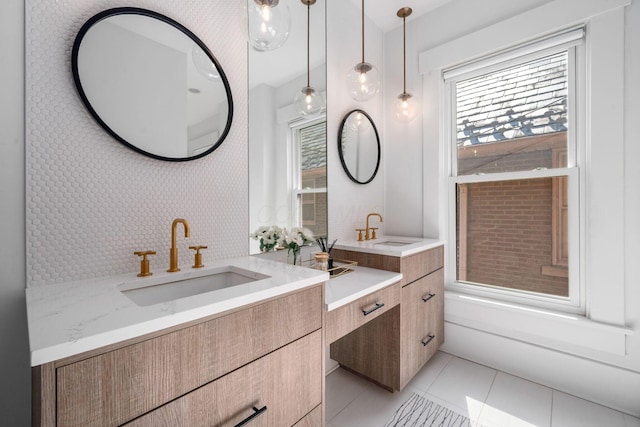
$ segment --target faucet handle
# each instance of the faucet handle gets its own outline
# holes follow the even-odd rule
[[[370,229],[372,232],[371,237],[372,241],[374,239],[376,239],[376,230],[379,228],[375,228],[371,227]]]
[[[152,251],[148,250],[150,251],[138,251],[134,252],[134,256],[135,255],[143,257],[140,263],[140,273],[136,276],[140,277],[143,277],[152,275],[152,274],[149,269],[149,261],[147,258],[148,255],[155,255],[157,251]]]
[[[356,229],[354,230],[358,231],[358,236],[357,241],[363,241],[363,236],[362,234],[364,230],[365,232],[365,229]]]
[[[196,251],[194,264],[191,268],[201,268],[205,266],[202,263],[202,255],[200,252],[201,249],[206,249],[209,247],[205,246],[189,246],[189,249],[195,250]]]

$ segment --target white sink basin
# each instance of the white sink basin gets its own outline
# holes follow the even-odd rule
[[[375,239],[364,241],[338,241],[335,246],[336,249],[377,254],[400,257],[406,256],[444,244],[440,239],[418,238],[403,236],[386,236],[382,235]]]
[[[403,246],[412,244],[416,243],[415,241],[407,242],[392,240],[385,240],[387,241],[383,241],[375,242],[374,245],[394,246]]]
[[[197,277],[187,278],[171,281],[166,281],[159,283],[152,283],[144,285],[138,285],[126,284],[119,287],[120,292],[121,292],[138,306],[147,306],[201,294],[269,278],[270,276],[232,266],[227,266],[215,270],[208,274]]]

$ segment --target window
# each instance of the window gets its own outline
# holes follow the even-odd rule
[[[326,166],[327,162],[326,143],[326,118],[321,118],[292,126],[293,138],[293,148],[292,195],[293,199],[292,206],[294,211],[292,215],[297,225],[309,228],[318,237],[327,237],[327,184]]]
[[[583,29],[579,29],[444,72],[451,108],[451,192],[450,215],[452,222],[450,241],[455,242],[456,286],[467,292],[487,293],[507,299],[563,306],[569,310],[579,309],[580,297],[577,257],[571,254],[579,251],[579,184],[577,127],[576,94],[576,73],[579,68],[579,51],[576,46],[582,41]]]

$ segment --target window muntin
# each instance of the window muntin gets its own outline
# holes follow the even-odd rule
[[[488,68],[475,67],[472,72],[458,73],[446,81],[451,98],[452,190],[450,241],[455,243],[455,268],[453,288],[465,292],[490,294],[496,297],[529,302],[533,299],[546,304],[578,307],[581,303],[578,267],[579,174],[571,169],[576,169],[575,95],[576,49],[572,46],[561,46],[536,53],[530,51],[519,59],[514,52],[504,65],[493,63]]]

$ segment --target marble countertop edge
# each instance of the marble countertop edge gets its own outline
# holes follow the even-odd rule
[[[269,275],[268,279],[140,308],[121,293],[119,289],[124,283],[145,283],[144,280],[126,275],[70,282],[66,284],[43,285],[27,289],[27,308],[31,361],[32,367],[82,353],[228,311],[328,281],[329,274],[322,271],[296,267],[275,261],[257,260],[253,257],[242,257],[237,259],[216,261],[209,268],[194,272],[189,269],[182,274],[176,273],[168,277],[172,280],[201,275],[225,265],[232,265]],[[162,282],[166,278],[160,272],[156,279]]]
[[[331,311],[348,304],[362,297],[370,294],[402,280],[403,276],[401,273],[375,269],[365,267],[357,266],[354,271],[338,278],[329,280],[325,285],[325,300],[327,311]]]
[[[407,256],[443,245],[445,241],[435,238],[422,238],[398,236],[379,236],[375,239],[363,241],[352,240],[354,241],[338,241],[333,248],[350,251],[361,252],[398,257],[403,257]],[[399,241],[403,245],[396,245]]]

